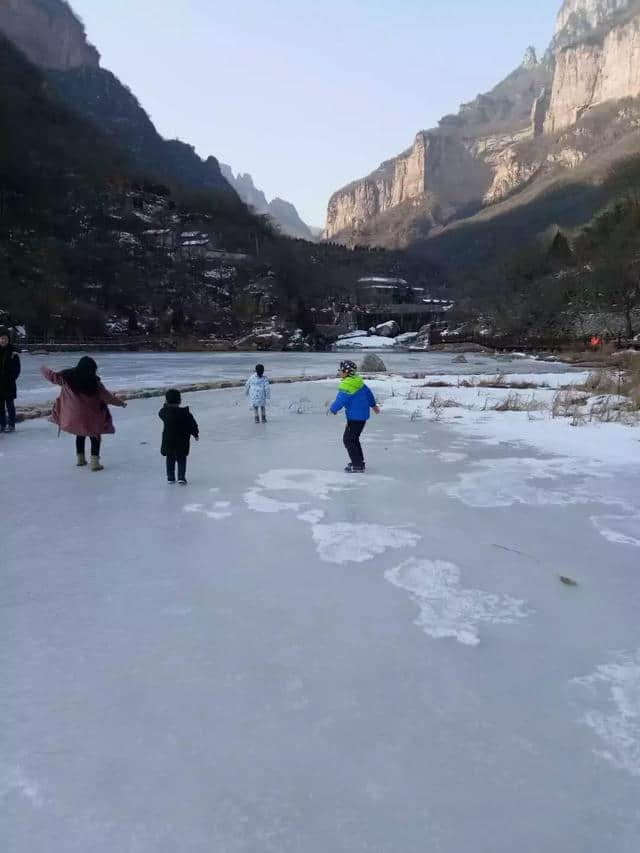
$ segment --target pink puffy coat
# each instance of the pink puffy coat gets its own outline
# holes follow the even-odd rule
[[[63,431],[79,436],[95,436],[114,433],[115,429],[109,409],[107,404],[124,407],[125,403],[111,393],[100,383],[99,388],[99,393],[93,396],[76,393],[65,383],[63,375],[43,366],[40,370],[46,379],[53,384],[61,386],[62,390],[53,407],[49,420],[58,426]]]

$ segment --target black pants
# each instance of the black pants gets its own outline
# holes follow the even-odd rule
[[[170,482],[174,482],[176,478],[176,463],[178,470],[178,480],[186,480],[186,475],[187,457],[183,456],[167,455],[166,460],[166,465],[167,477]]]
[[[91,456],[100,456],[101,436],[90,436],[91,452]],[[86,438],[85,436],[76,436],[76,450],[78,454],[84,454]]]
[[[263,422],[266,421],[266,406],[254,406],[254,410],[255,420],[258,421],[260,420],[260,414]]]
[[[0,399],[0,429],[4,429],[7,425],[7,414],[8,416],[8,426],[15,426],[16,415],[15,408],[15,404],[13,399]]]
[[[344,445],[349,455],[352,464],[357,467],[364,465],[364,456],[360,441],[360,437],[366,425],[366,421],[356,421],[352,420],[348,422],[344,433],[343,440]]]

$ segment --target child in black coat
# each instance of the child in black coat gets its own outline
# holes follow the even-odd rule
[[[158,414],[164,425],[162,437],[161,454],[166,457],[166,466],[168,483],[176,483],[176,464],[178,469],[178,482],[182,485],[186,485],[186,471],[187,459],[190,449],[190,437],[193,436],[195,440],[199,441],[199,428],[188,407],[180,408],[181,398],[180,391],[171,388],[165,395],[165,404]]]

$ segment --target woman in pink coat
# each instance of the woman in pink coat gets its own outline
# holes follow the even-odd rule
[[[60,430],[76,435],[77,466],[87,466],[85,454],[85,440],[89,435],[91,444],[91,471],[100,471],[104,469],[100,462],[101,435],[116,433],[108,405],[126,407],[127,403],[112,394],[103,386],[97,373],[97,364],[92,358],[85,356],[80,359],[76,367],[58,372],[43,366],[40,371],[48,381],[63,388],[55,403],[49,420],[58,426]]]

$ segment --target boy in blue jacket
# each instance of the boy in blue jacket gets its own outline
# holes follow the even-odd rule
[[[338,395],[329,410],[335,415],[344,407],[347,420],[347,424],[344,434],[343,441],[351,461],[344,470],[348,473],[365,473],[365,464],[363,452],[360,441],[360,437],[370,416],[370,408],[378,415],[380,410],[372,392],[357,373],[357,365],[351,361],[342,361],[338,370],[341,380]]]

